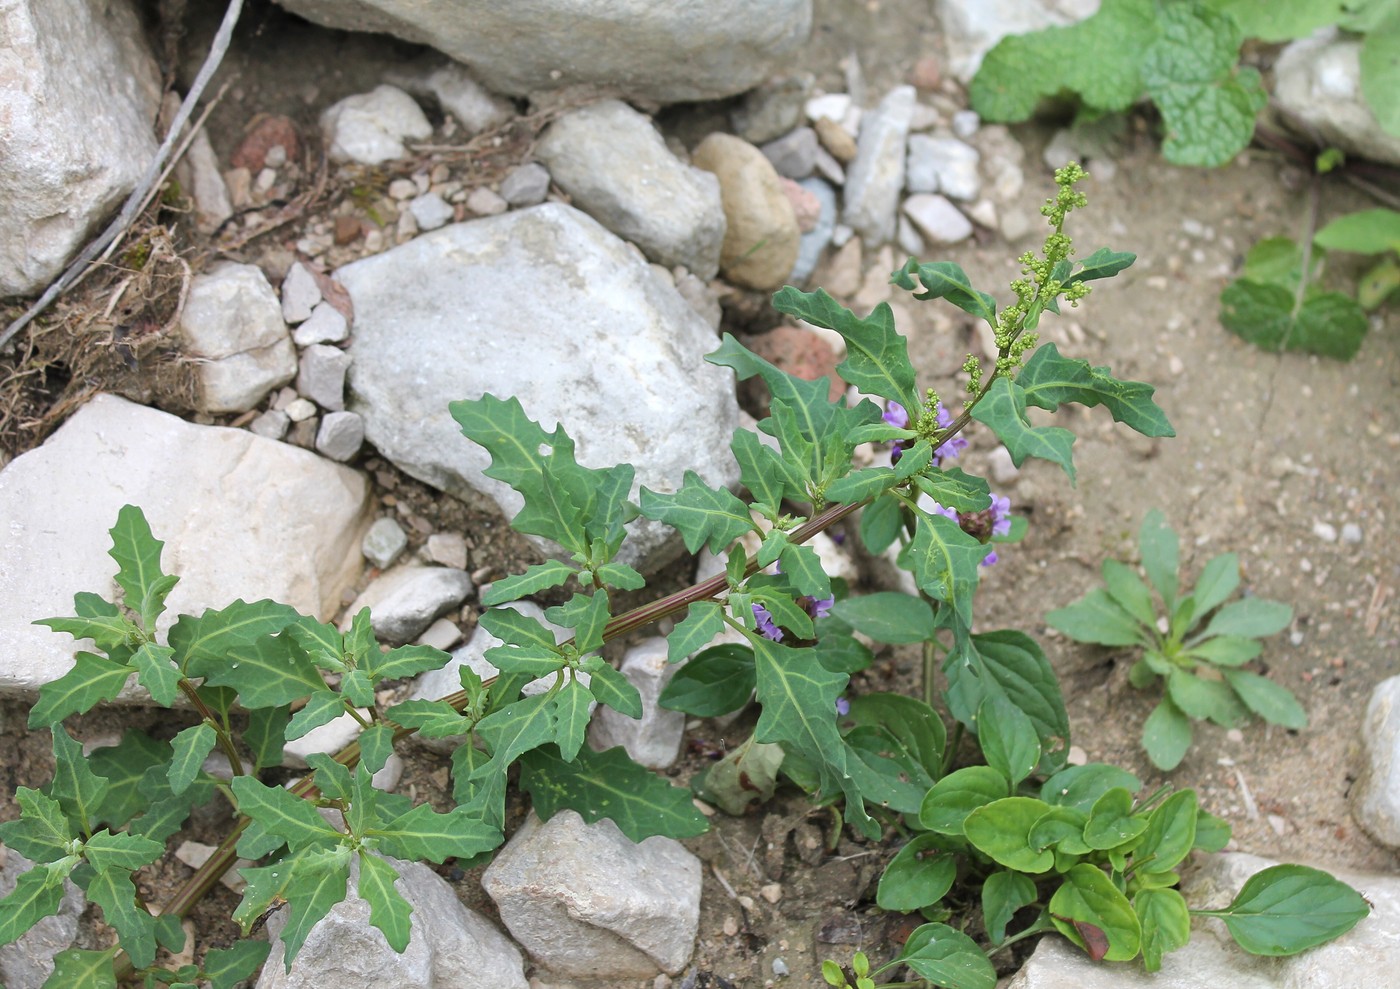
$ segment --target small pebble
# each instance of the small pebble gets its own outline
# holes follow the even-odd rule
[[[452,220],[454,213],[453,207],[435,192],[429,192],[412,200],[409,207],[419,229],[425,231],[437,229]]]
[[[316,406],[308,400],[303,398],[298,398],[286,406],[284,411],[291,422],[298,423],[308,419],[316,414]]]
[[[412,179],[400,178],[391,182],[388,187],[388,194],[392,199],[401,201],[410,199],[417,195],[418,191],[416,183]]]
[[[402,553],[407,546],[407,535],[394,519],[383,516],[371,525],[362,542],[362,553],[372,564],[382,570],[390,566]]]
[[[1226,735],[1227,740],[1233,743],[1239,743],[1243,742],[1244,738],[1243,732],[1239,729],[1234,728],[1227,730]]]
[[[780,977],[785,977],[790,974],[790,970],[785,960],[781,957],[777,957],[772,960],[771,967],[774,975]]]
[[[980,117],[974,110],[962,110],[953,114],[951,123],[953,132],[958,138],[966,140],[976,134],[980,126]]]
[[[761,887],[759,891],[761,897],[771,904],[776,904],[782,899],[783,893],[781,885],[777,883],[769,883]]]
[[[1363,536],[1361,528],[1355,523],[1345,523],[1341,529],[1340,536],[1342,541],[1349,544],[1358,544],[1362,542]]]
[[[508,210],[509,204],[500,195],[486,187],[479,187],[471,192],[466,201],[467,208],[472,212],[480,216],[488,216],[501,214]]]
[[[1336,541],[1338,537],[1337,529],[1330,524],[1322,521],[1316,521],[1313,525],[1312,530],[1314,535],[1326,542],[1331,543]]]
[[[733,937],[737,935],[740,928],[737,919],[732,916],[728,916],[723,920],[722,930],[725,936]]]

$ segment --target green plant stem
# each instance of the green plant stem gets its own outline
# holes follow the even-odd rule
[[[948,773],[953,763],[957,750],[961,743],[965,730],[963,724],[959,721],[955,721],[952,736],[948,741],[943,756],[940,777]]]
[[[1042,916],[1024,930],[1007,938],[997,945],[990,948],[985,952],[989,958],[1017,942],[1032,936],[1057,930],[1052,922],[1047,916]]]

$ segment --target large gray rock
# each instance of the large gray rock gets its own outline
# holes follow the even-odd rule
[[[89,0],[11,0],[0,5],[0,220],[0,296],[37,293],[56,277],[99,225],[131,191],[158,149],[152,129],[160,98],[159,75],[129,0],[94,3]]]
[[[210,413],[246,412],[256,406],[273,389],[288,383],[298,372],[297,354],[282,316],[282,307],[261,270],[253,265],[223,262],[193,279],[179,325],[185,352],[196,360],[197,408]]]
[[[701,861],[673,839],[657,836],[634,844],[608,819],[587,825],[575,811],[565,809],[543,824],[532,814],[484,872],[481,884],[497,905],[503,923],[536,963],[565,978],[647,979],[663,972],[676,975],[690,960],[698,927],[701,880]]]
[[[0,659],[0,692],[31,692],[68,671],[77,647],[71,638],[29,623],[41,618],[71,615],[75,592],[113,593],[116,566],[107,553],[119,509],[129,502],[143,509],[156,537],[165,542],[161,565],[182,578],[168,599],[162,629],[180,613],[222,607],[240,597],[248,601],[271,597],[326,620],[339,610],[342,593],[358,579],[361,570],[360,539],[368,523],[368,488],[362,475],[312,454],[243,430],[196,425],[113,396],[98,395],[37,449],[15,459],[0,474]]]
[[[705,281],[717,274],[726,224],[718,182],[712,174],[679,161],[670,151],[648,118],[618,100],[607,100],[567,113],[549,127],[535,149],[556,184],[569,194],[574,205],[590,215],[614,233],[637,244],[650,259],[668,267],[683,265]]]
[[[370,925],[370,907],[358,894],[358,859],[353,859],[346,897],[312,928],[288,972],[284,962],[280,935],[287,923],[287,910],[277,911],[266,924],[274,946],[255,989],[317,989],[370,986],[380,989],[528,989],[520,950],[486,920],[462,904],[448,884],[424,864],[390,859],[401,878],[394,885],[411,905],[409,945],[402,954],[395,952],[378,929]]]
[[[368,440],[409,475],[478,505],[488,498],[513,518],[523,501],[502,482],[484,476],[488,452],[462,436],[448,403],[489,393],[499,398],[518,397],[527,415],[550,429],[561,421],[576,443],[579,462],[599,468],[626,461],[637,466],[637,483],[667,493],[680,487],[684,470],[693,469],[710,484],[729,485],[738,479],[727,445],[738,416],[731,374],[702,360],[717,345],[713,332],[676,291],[623,242],[577,209],[550,202],[538,207],[442,228],[382,254],[353,263],[336,273],[353,300],[356,318],[348,407],[364,416]],[[676,551],[672,531],[657,523],[637,520],[621,559],[658,567]]]
[[[1400,848],[1400,677],[1391,677],[1381,683],[1373,690],[1360,731],[1364,760],[1362,772],[1351,792],[1351,810],[1356,822],[1376,841],[1393,848]]]
[[[1053,26],[1064,26],[1092,15],[1099,8],[1099,0],[938,0],[936,11],[950,60],[951,71],[960,81],[967,82],[975,75],[983,58],[1003,37],[1036,31]]]
[[[758,84],[798,52],[807,39],[812,23],[812,0],[773,0],[759,5],[747,0],[714,0],[704,3],[658,3],[636,0],[434,0],[278,0],[285,7],[316,22],[341,29],[384,32],[436,48],[468,66],[491,91],[518,96],[584,84],[619,96],[663,103],[720,99],[740,93]]]
[[[1125,963],[1092,962],[1084,953],[1059,936],[1044,938],[1022,970],[1005,984],[1005,989],[1220,989],[1324,989],[1391,985],[1400,956],[1400,881],[1397,877],[1336,872],[1337,877],[1349,883],[1373,904],[1373,912],[1343,937],[1290,958],[1272,958],[1249,955],[1237,946],[1219,920],[1197,919],[1188,945],[1165,956],[1160,973],[1145,974],[1139,962]],[[1199,868],[1182,888],[1188,903],[1195,908],[1216,909],[1226,905],[1250,876],[1275,862],[1247,854],[1201,856]]]
[[[900,193],[904,185],[906,143],[916,98],[915,87],[905,85],[893,88],[881,101],[877,108],[862,115],[857,155],[848,170],[844,190],[843,222],[862,236],[868,246],[874,247],[893,240]]]
[[[650,638],[628,649],[618,669],[639,691],[642,708],[641,719],[633,719],[606,705],[599,709],[589,727],[589,743],[595,750],[603,751],[621,744],[633,760],[650,768],[666,768],[673,764],[679,755],[686,717],[682,712],[659,707],[658,699],[682,664],[668,662],[668,646],[665,638]]]
[[[1377,121],[1361,91],[1359,56],[1362,43],[1353,36],[1339,37],[1334,28],[1288,44],[1275,63],[1274,103],[1288,119],[1297,124],[1310,139],[1317,138],[1350,154],[1389,164],[1400,164],[1400,136],[1386,133]],[[1396,99],[1393,91],[1387,98]]]

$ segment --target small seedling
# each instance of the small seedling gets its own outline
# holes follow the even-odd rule
[[[1078,641],[1114,647],[1140,647],[1142,654],[1130,671],[1130,683],[1142,690],[1160,678],[1166,682],[1164,696],[1143,727],[1142,743],[1153,763],[1165,771],[1177,767],[1192,741],[1192,720],[1207,720],[1231,728],[1252,712],[1266,721],[1296,730],[1305,726],[1308,718],[1292,692],[1265,677],[1241,668],[1262,653],[1261,639],[1281,631],[1293,620],[1291,607],[1252,596],[1226,603],[1240,584],[1238,556],[1230,552],[1216,557],[1205,566],[1192,593],[1178,586],[1178,538],[1160,511],[1152,510],[1144,520],[1138,539],[1143,567],[1162,607],[1160,615],[1150,587],[1127,564],[1107,558],[1102,567],[1106,587],[1093,590],[1076,603],[1048,613],[1047,624]]]

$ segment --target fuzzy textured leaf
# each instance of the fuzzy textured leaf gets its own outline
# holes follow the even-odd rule
[[[115,579],[124,592],[127,607],[141,614],[145,629],[152,632],[155,620],[164,609],[164,598],[174,585],[174,581],[165,579],[160,566],[160,558],[164,543],[155,538],[141,509],[128,503],[119,510],[116,524],[109,531],[113,544],[108,554],[118,563],[119,570]]]
[[[1277,285],[1239,279],[1227,286],[1221,295],[1220,321],[1227,329],[1261,349],[1304,351],[1347,361],[1356,355],[1369,327],[1365,314],[1357,301],[1341,293],[1310,290],[1304,293],[1301,305],[1295,305],[1294,293]]]

